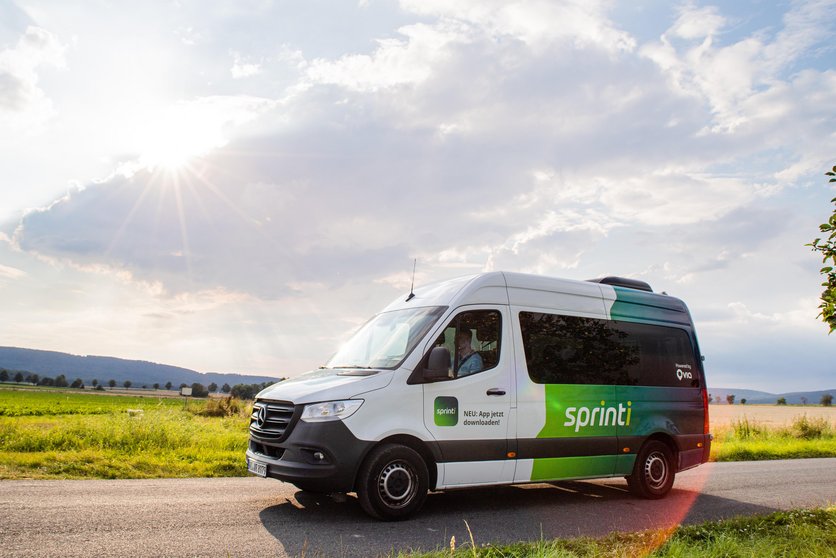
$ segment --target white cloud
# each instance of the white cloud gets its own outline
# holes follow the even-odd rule
[[[524,42],[536,50],[549,47],[563,41],[580,48],[592,45],[614,52],[632,50],[635,45],[633,38],[627,33],[618,29],[607,17],[609,2],[575,0],[560,2],[553,2],[542,0],[518,0],[509,2],[502,0],[471,0],[452,2],[441,0],[400,0],[404,8],[419,14],[468,22],[482,27],[495,37],[513,37]]]
[[[53,34],[46,30],[30,25],[14,47],[0,51],[0,123],[16,130],[24,130],[41,124],[54,114],[53,103],[39,86],[38,68],[44,66],[64,67],[65,48]]]
[[[12,279],[10,280],[19,279],[24,277],[28,274],[24,271],[13,267],[0,264],[0,279]]]
[[[241,79],[257,75],[261,73],[261,64],[248,61],[238,53],[234,53],[234,60],[233,65],[230,70],[233,79]]]
[[[784,86],[784,72],[814,45],[834,36],[832,30],[822,23],[836,14],[835,3],[811,1],[795,3],[784,17],[784,27],[772,38],[763,33],[754,33],[726,46],[717,37],[728,22],[714,7],[698,8],[690,5],[683,8],[677,20],[658,42],[645,45],[639,50],[643,55],[652,60],[669,75],[675,88],[684,95],[699,95],[709,103],[715,116],[712,131],[730,132],[758,117],[759,113],[747,107],[752,96]],[[671,36],[692,41],[679,49],[673,45]]]
[[[313,82],[318,83],[339,85],[353,91],[368,91],[373,92],[381,88],[418,84],[428,79],[436,66],[446,56],[445,49],[452,42],[467,42],[468,29],[464,26],[447,23],[433,26],[418,24],[403,27],[398,31],[406,39],[386,39],[378,41],[378,47],[372,55],[358,54],[346,55],[335,61],[320,59],[313,60],[307,69],[307,75]]]

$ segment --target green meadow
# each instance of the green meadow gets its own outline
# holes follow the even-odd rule
[[[246,475],[244,455],[247,445],[247,425],[251,406],[240,401],[219,399],[188,399],[150,395],[127,396],[75,390],[23,389],[1,386],[0,391],[0,479],[44,479],[206,477]],[[711,458],[715,461],[755,460],[836,456],[836,428],[827,418],[799,415],[788,425],[767,427],[745,417],[716,429]]]
[[[247,443],[248,406],[234,401],[230,404],[216,400],[185,400],[174,398],[102,395],[68,391],[14,390],[0,388],[0,479],[45,479],[207,477],[247,475],[243,459]]]
[[[427,553],[402,553],[390,555],[397,558],[526,558],[530,557],[543,558],[622,558],[639,556],[657,558],[779,557],[816,557],[833,556],[836,548],[836,507],[823,510],[796,510],[674,528],[670,530],[653,530],[636,533],[616,533],[600,538],[584,537],[505,545],[481,545],[478,540],[451,541],[450,548]]]
[[[711,461],[740,461],[805,458],[836,457],[836,427],[824,417],[808,417],[802,413],[785,426],[767,426],[744,417],[718,429],[715,433],[715,439],[712,444]]]

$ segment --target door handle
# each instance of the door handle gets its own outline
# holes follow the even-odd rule
[[[502,389],[498,388],[492,388],[487,390],[486,394],[490,396],[501,396],[506,394],[506,391]]]

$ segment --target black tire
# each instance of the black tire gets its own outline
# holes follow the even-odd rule
[[[409,447],[395,444],[387,444],[375,448],[365,460],[359,471],[357,485],[358,498],[364,511],[372,517],[388,521],[405,519],[419,510],[427,497],[429,476],[426,464],[421,456]]]
[[[659,499],[664,497],[671,489],[675,479],[675,468],[673,454],[668,445],[656,440],[651,440],[643,445],[637,457],[632,475],[628,479],[628,487],[634,495],[647,499]]]

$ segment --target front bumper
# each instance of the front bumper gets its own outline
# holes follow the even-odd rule
[[[285,440],[278,442],[258,437],[251,430],[248,450],[246,454],[248,462],[252,460],[266,464],[266,476],[294,484],[303,489],[325,492],[353,492],[356,474],[363,459],[372,446],[374,442],[360,440],[354,436],[341,420],[324,422],[308,423],[298,420]]]

